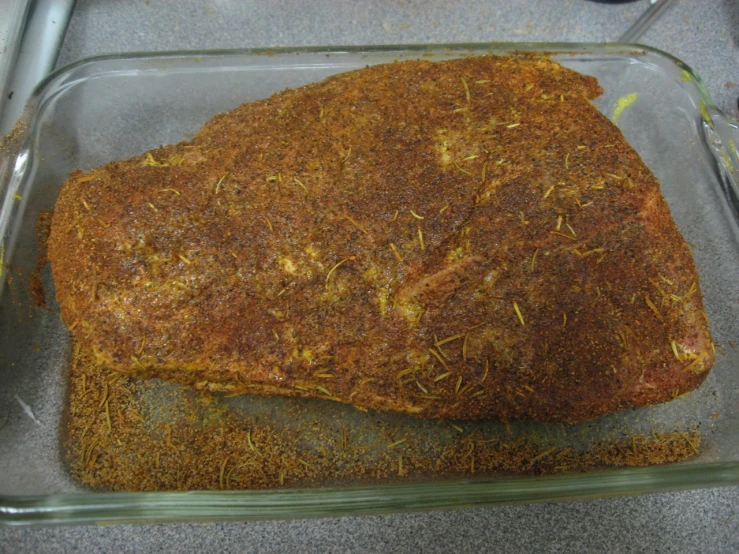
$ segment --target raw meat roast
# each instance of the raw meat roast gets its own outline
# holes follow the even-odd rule
[[[310,397],[341,401],[362,408],[399,411],[424,417],[528,419],[549,422],[576,422],[620,410],[667,401],[700,385],[715,359],[694,262],[653,176],[619,131],[590,101],[602,92],[595,79],[569,70],[545,58],[481,56],[442,62],[406,61],[346,73],[217,115],[189,142],[164,147],[84,173],[76,171],[63,186],[54,215],[48,251],[61,312],[77,343],[91,349],[100,365],[129,375],[158,378],[231,393]]]

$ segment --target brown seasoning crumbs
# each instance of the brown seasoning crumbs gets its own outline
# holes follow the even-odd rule
[[[69,409],[63,450],[72,476],[83,484],[96,489],[132,491],[258,489],[288,487],[431,480],[460,477],[513,474],[542,475],[610,467],[639,466],[676,462],[699,454],[702,439],[697,431],[635,436],[615,444],[597,444],[582,452],[558,446],[540,445],[534,439],[514,438],[505,432],[497,436],[483,436],[480,430],[465,434],[461,426],[450,424],[459,432],[452,437],[442,437],[443,421],[439,421],[440,439],[436,442],[419,439],[399,424],[387,433],[401,438],[380,445],[367,440],[358,429],[349,433],[345,425],[335,433],[320,431],[320,451],[300,438],[302,434],[253,417],[237,416],[218,396],[196,391],[188,387],[168,387],[169,403],[145,402],[145,398],[163,385],[153,380],[142,380],[126,377],[111,379],[112,374],[95,366],[90,353],[77,348],[71,365]],[[153,404],[169,414],[149,414]],[[307,433],[310,422],[310,406],[305,411]]]

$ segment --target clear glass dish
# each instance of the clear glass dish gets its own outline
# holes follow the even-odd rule
[[[608,496],[734,484],[739,483],[739,353],[734,343],[739,337],[739,292],[735,280],[739,270],[738,125],[715,108],[699,77],[681,61],[648,47],[619,44],[507,44],[495,44],[172,53],[108,56],[81,61],[50,76],[38,87],[18,125],[0,146],[1,241],[0,320],[0,524],[191,521],[344,515],[475,506],[499,503]],[[41,212],[52,209],[60,186],[74,168],[87,169],[192,136],[212,115],[277,92],[370,64],[417,58],[437,60],[462,56],[513,52],[546,53],[567,67],[597,77],[605,91],[595,104],[610,118],[623,97],[638,95],[618,116],[618,126],[659,179],[676,222],[693,249],[718,355],[714,369],[700,390],[663,405],[618,414],[572,428],[521,424],[513,432],[545,434],[557,445],[614,438],[620,433],[664,433],[700,430],[701,453],[685,461],[668,465],[554,475],[398,480],[375,485],[343,483],[311,488],[280,488],[273,490],[127,493],[89,491],[71,479],[60,450],[71,344],[52,299],[49,310],[34,308],[28,281],[38,259],[36,224]],[[351,408],[338,407],[348,424],[363,424]],[[409,430],[428,433],[428,424],[415,419]],[[264,409],[275,413],[282,399]]]

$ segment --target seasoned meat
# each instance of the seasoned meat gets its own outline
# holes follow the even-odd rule
[[[61,313],[77,342],[91,347],[100,365],[125,374],[159,378],[232,393],[312,397],[436,418],[497,418],[573,423],[623,409],[667,401],[700,385],[715,359],[694,262],[660,192],[658,182],[616,128],[590,102],[602,92],[595,79],[570,71],[547,59],[482,56],[442,62],[410,61],[365,68],[242,106],[212,118],[190,142],[159,148],[132,159],[73,174],[62,188],[54,215],[48,250]]]

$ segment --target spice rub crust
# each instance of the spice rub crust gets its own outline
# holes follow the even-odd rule
[[[442,62],[410,61],[365,68],[242,106],[212,118],[190,142],[158,148],[140,156],[71,175],[60,192],[49,241],[49,256],[62,316],[77,341],[91,347],[99,364],[126,374],[164,379],[234,393],[319,397],[367,408],[446,418],[495,418],[574,422],[629,408],[667,401],[700,385],[715,360],[692,255],[670,216],[656,180],[618,130],[590,102],[602,92],[595,79],[573,72],[545,58],[480,56]]]

